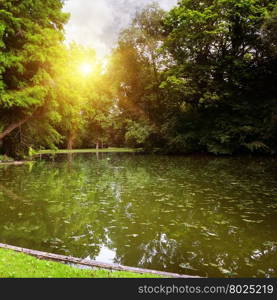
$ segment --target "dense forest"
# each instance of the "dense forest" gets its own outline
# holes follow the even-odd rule
[[[151,151],[161,151],[165,153],[192,153],[199,152],[226,155],[242,153],[254,153],[275,154],[277,150],[277,0],[181,0],[170,12],[165,12],[155,3],[138,11],[129,27],[122,31],[115,46],[106,60],[97,59],[95,51],[76,44],[66,45],[64,27],[70,16],[62,11],[64,0],[0,0],[0,153],[21,158],[33,149],[64,149],[102,147],[136,147]],[[85,72],[88,62],[93,68],[93,72]],[[79,70],[83,64],[83,73]]]

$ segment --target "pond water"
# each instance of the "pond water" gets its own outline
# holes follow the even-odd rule
[[[219,277],[277,277],[277,163],[275,158],[251,158],[247,157],[235,158],[194,157],[123,154],[80,154],[72,156],[61,155],[31,164],[20,166],[0,166],[0,242],[33,249],[84,258],[89,258],[105,262],[200,276]]]

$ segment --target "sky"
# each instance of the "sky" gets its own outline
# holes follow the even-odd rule
[[[69,22],[66,26],[66,41],[69,42],[74,41],[80,44],[94,48],[96,50],[98,57],[103,57],[108,54],[110,50],[115,44],[117,40],[118,34],[121,30],[129,24],[136,11],[145,5],[152,3],[154,0],[66,0],[64,11],[71,13],[71,17]],[[163,9],[168,10],[174,6],[177,2],[177,0],[156,0]]]

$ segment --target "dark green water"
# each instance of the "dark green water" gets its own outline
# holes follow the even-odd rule
[[[277,277],[277,164],[275,159],[253,158],[170,157],[164,156],[148,156],[129,154],[100,154],[98,158],[94,154],[76,155],[70,161],[66,155],[56,157],[55,161],[40,161],[32,165],[16,166],[0,166],[0,242],[33,249],[86,258],[132,266],[203,276],[218,277],[226,276],[239,277]]]

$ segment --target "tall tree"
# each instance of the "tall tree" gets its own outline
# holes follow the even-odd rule
[[[34,119],[38,120],[44,118],[45,115],[50,113],[48,125],[51,127],[51,115],[55,106],[56,99],[53,90],[55,84],[53,80],[54,70],[53,66],[55,61],[60,57],[60,50],[64,37],[63,26],[66,22],[69,15],[62,12],[63,0],[41,0],[33,1],[29,0],[7,1],[0,1],[0,140],[4,145],[7,152],[11,142],[16,143],[16,139],[20,139],[20,127]],[[8,139],[12,133],[13,139]]]
[[[113,86],[114,96],[118,102],[118,107],[121,112],[122,125],[125,133],[125,140],[133,145],[145,145],[149,142],[153,141],[153,136],[158,136],[156,123],[160,116],[159,107],[162,97],[162,91],[159,87],[161,80],[160,75],[164,62],[162,55],[158,50],[162,44],[164,39],[163,35],[162,20],[165,13],[157,4],[152,4],[139,11],[136,15],[131,26],[122,32],[119,39],[118,47],[114,49],[108,73]]]
[[[187,149],[200,150],[223,154],[246,150],[257,151],[276,151],[276,124],[272,117],[272,111],[276,111],[276,57],[271,50],[271,42],[265,39],[263,33],[267,30],[269,38],[273,22],[269,17],[276,6],[276,1],[242,0],[206,0],[202,1],[182,0],[168,15],[165,21],[165,29],[167,33],[165,48],[173,59],[173,64],[166,74],[166,79],[161,86],[169,92],[168,104],[174,96],[174,100],[171,107],[173,117],[168,120],[165,130],[173,147],[182,151]]]
[[[85,126],[87,112],[90,108],[89,102],[91,85],[96,75],[96,54],[94,50],[89,48],[83,47],[73,43],[68,47],[64,47],[63,52],[63,58],[59,60],[55,63],[56,73],[54,80],[56,84],[55,90],[58,100],[56,111],[60,119],[56,127],[57,130],[63,139],[59,146],[64,147],[70,150],[74,148],[76,144],[81,140],[81,136]],[[85,74],[82,71],[83,66],[91,69],[92,70]]]

